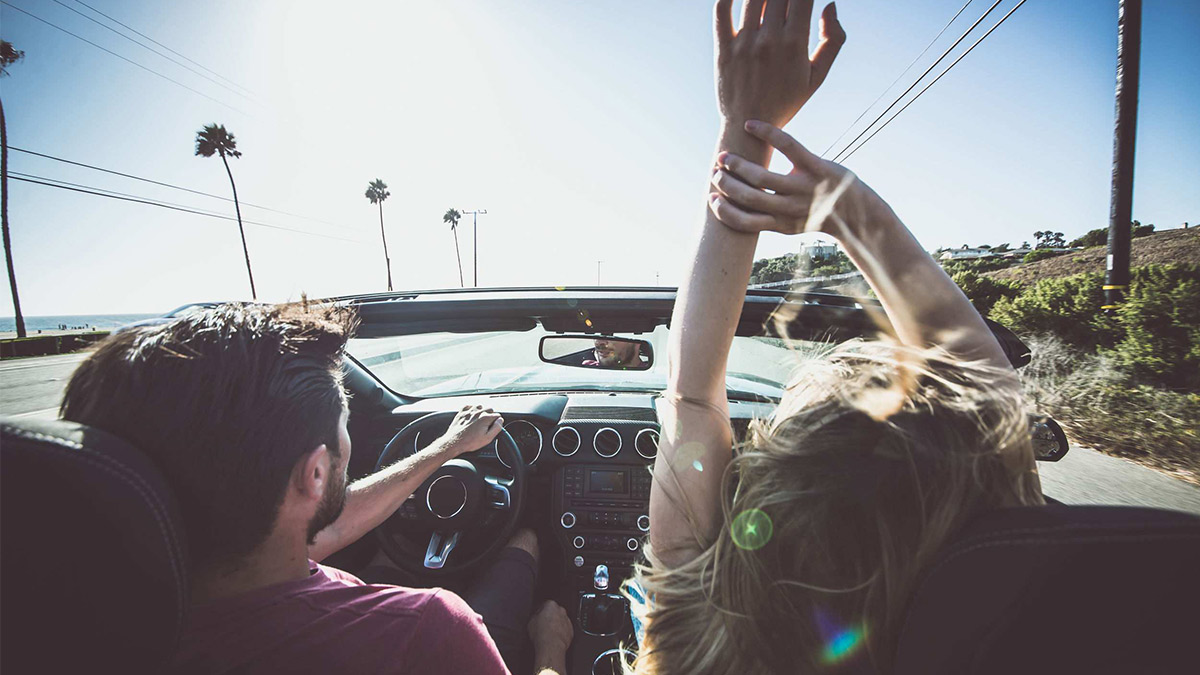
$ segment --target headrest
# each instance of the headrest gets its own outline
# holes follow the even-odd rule
[[[4,560],[0,572],[0,643],[0,670],[7,672],[90,672],[101,666],[106,672],[152,672],[159,671],[175,647],[188,599],[188,577],[183,530],[177,508],[163,477],[142,452],[108,433],[66,421],[37,422],[0,418],[0,541]]]
[[[1177,512],[1131,507],[1049,505],[998,510],[973,521],[930,567],[911,599],[893,670],[898,675],[981,674],[1182,672],[1195,666],[1194,645],[1200,629],[1200,518]]]

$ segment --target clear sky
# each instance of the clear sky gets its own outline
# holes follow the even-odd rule
[[[193,157],[195,132],[208,122],[224,123],[245,155],[231,165],[242,200],[337,223],[339,227],[244,207],[245,218],[354,241],[246,226],[260,299],[279,300],[385,290],[386,283],[377,211],[362,194],[376,176],[391,186],[384,216],[397,289],[458,286],[454,241],[441,216],[448,207],[488,210],[479,220],[479,277],[482,285],[594,285],[599,261],[604,284],[677,284],[699,221],[717,122],[712,81],[711,3],[707,0],[574,2],[469,0],[344,2],[264,0],[173,1],[85,0],[100,10],[254,92],[254,101],[216,85],[90,22],[68,6],[105,22],[74,0],[6,0],[224,103],[188,91],[18,12],[0,5],[0,34],[27,54],[1,83],[11,145],[225,196],[230,188],[220,160]],[[847,164],[889,201],[926,247],[1030,241],[1034,230],[1057,229],[1071,237],[1108,224],[1117,0],[1031,0]],[[164,311],[190,301],[249,298],[236,223],[11,181],[9,211],[23,309],[29,315]],[[1192,0],[1146,0],[1134,218],[1165,228],[1200,221],[1200,4]],[[965,0],[843,0],[837,9],[849,38],[825,86],[787,129],[816,151],[823,151],[926,45]],[[11,152],[9,169],[232,214],[231,204]],[[992,3],[976,0],[878,109],[887,103]],[[798,240],[769,235],[760,242],[759,256],[779,255],[797,248]],[[468,217],[460,227],[459,242],[470,286],[473,234]],[[983,24],[993,23],[1017,1],[1006,0]],[[7,288],[0,295],[0,315],[12,315]]]

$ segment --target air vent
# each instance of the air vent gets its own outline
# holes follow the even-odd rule
[[[593,442],[594,448],[599,455],[603,457],[608,458],[615,456],[620,450],[622,445],[622,440],[620,435],[614,428],[606,427],[597,431],[594,437]]]
[[[635,438],[635,448],[638,454],[647,459],[651,459],[655,457],[657,453],[659,438],[659,433],[651,429],[640,430]]]
[[[557,430],[552,438],[552,446],[555,452],[562,456],[572,456],[579,448],[581,443],[581,439],[578,431],[572,427],[564,426]]]
[[[657,422],[656,412],[651,408],[620,406],[570,406],[564,410],[562,421],[579,420],[613,420]]]

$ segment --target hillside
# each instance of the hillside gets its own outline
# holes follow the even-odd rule
[[[1157,263],[1187,262],[1200,263],[1200,227],[1166,230],[1131,240],[1131,268]],[[1107,252],[1106,247],[1098,246],[1060,256],[1006,269],[989,272],[984,275],[997,279],[1014,280],[1023,283],[1031,283],[1041,279],[1063,277],[1085,272],[1104,272]]]

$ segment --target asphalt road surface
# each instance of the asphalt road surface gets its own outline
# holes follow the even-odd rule
[[[1073,446],[1067,456],[1058,463],[1039,463],[1043,489],[1046,494],[1065,503],[1138,505],[1172,509],[1200,514],[1200,488],[1128,461],[1106,455],[1087,448]],[[54,419],[68,378],[85,355],[74,354],[0,361],[0,415],[37,419]],[[487,350],[458,343],[459,348],[429,349],[421,358],[405,357],[405,366],[417,372],[447,365],[452,361],[459,368],[485,367],[489,362],[485,355],[519,338],[506,336],[486,341]],[[382,373],[399,366],[381,363],[375,368]]]

